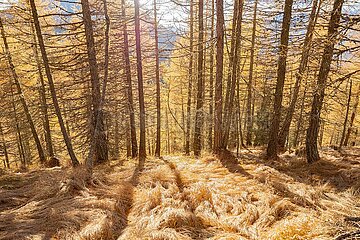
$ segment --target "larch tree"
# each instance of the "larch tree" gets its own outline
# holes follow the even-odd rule
[[[156,0],[154,0],[154,25],[155,45],[155,61],[156,67],[155,71],[156,79],[156,143],[155,156],[159,157],[161,153],[161,109],[160,88],[160,69],[159,54],[158,33],[157,7]]]
[[[285,0],[284,12],[283,17],[282,23],[281,40],[279,48],[279,53],[277,75],[277,80],[275,94],[274,104],[273,111],[273,115],[270,128],[270,133],[268,145],[266,154],[268,158],[273,158],[277,157],[278,146],[278,139],[279,129],[281,117],[281,110],[282,104],[284,83],[285,81],[287,58],[288,46],[291,17],[292,10],[293,0]]]
[[[137,70],[138,89],[140,113],[139,120],[140,118],[140,133],[139,154],[139,158],[141,162],[145,160],[146,156],[146,144],[145,133],[146,129],[145,120],[145,108],[144,95],[143,78],[142,59],[141,44],[141,40],[139,8],[139,0],[134,0],[135,6],[135,26],[136,48]]]
[[[204,97],[204,78],[203,74],[204,60],[204,29],[203,16],[204,4],[203,0],[200,0],[198,7],[198,46],[197,77],[197,83],[196,106],[195,119],[194,140],[193,147],[195,156],[200,156],[202,147],[201,143],[202,139],[202,132],[201,132],[203,125],[204,117],[203,113]]]
[[[321,5],[318,0],[313,0],[312,9],[309,17],[309,21],[304,42],[299,66],[297,70],[295,84],[291,100],[283,123],[279,134],[278,141],[279,150],[284,150],[287,135],[288,136],[291,123],[294,114],[300,88],[301,83],[308,65],[308,61],[311,48],[312,44],[312,40],[314,31]]]
[[[0,19],[0,29],[7,61],[16,87],[18,96],[19,96],[27,121],[31,129],[31,132],[37,148],[39,157],[41,163],[45,163],[46,159],[45,154],[36,129],[35,126],[34,122],[29,110],[28,104],[25,98],[20,81],[19,82],[19,77],[14,66],[12,57],[8,43],[6,35],[2,21],[1,17]]]
[[[104,162],[108,160],[108,150],[105,130],[104,115],[101,103],[100,78],[99,80],[98,66],[96,57],[95,42],[94,37],[92,20],[91,16],[90,7],[88,0],[81,0],[84,27],[85,29],[87,52],[88,61],[90,73],[92,95],[91,93],[92,110],[91,121],[92,125],[91,134],[89,155],[87,160],[87,164],[90,169],[92,168],[93,164],[98,163]]]
[[[223,103],[222,96],[223,74],[223,69],[224,47],[224,15],[223,0],[217,0],[216,3],[216,36],[217,40],[216,45],[216,68],[215,91],[215,102],[214,125],[214,138],[213,151],[216,153],[220,151],[222,143],[221,144],[223,132],[222,134],[222,113]]]
[[[320,158],[318,148],[318,139],[320,124],[320,119],[321,111],[325,94],[326,83],[330,70],[335,45],[338,35],[338,31],[341,15],[342,7],[345,0],[334,0],[333,8],[331,14],[330,20],[329,21],[327,37],[324,50],[322,57],[319,71],[317,81],[317,86],[315,91],[313,95],[312,105],[310,115],[310,120],[306,136],[306,154],[308,163],[312,163],[318,161]]]
[[[131,67],[129,51],[129,41],[127,29],[127,23],[125,7],[125,0],[122,0],[121,8],[123,21],[123,45],[124,43],[123,49],[125,73],[126,77],[127,99],[128,110],[129,116],[130,134],[131,142],[131,155],[133,158],[138,156],[138,149],[136,133],[135,115],[134,110],[133,92],[132,87],[132,82]]]
[[[69,137],[64,123],[59,105],[55,88],[47,54],[43,37],[36,7],[34,0],[30,0],[30,4],[36,33],[43,62],[46,74],[48,81],[51,94],[55,110],[61,130],[67,149],[72,162],[72,165],[75,166],[79,165],[79,162],[75,154],[71,141]]]

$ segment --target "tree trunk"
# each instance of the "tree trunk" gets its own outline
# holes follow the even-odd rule
[[[355,101],[353,108],[352,114],[350,120],[348,129],[344,142],[344,146],[348,146],[349,139],[351,134],[353,130],[353,125],[356,115],[359,102],[360,90],[360,86],[359,84],[358,88]]]
[[[156,98],[157,116],[156,127],[157,125],[156,136],[156,143],[155,156],[160,157],[161,151],[161,114],[160,93],[160,74],[159,57],[158,36],[158,32],[157,13],[157,9],[156,0],[154,0],[154,20],[155,40],[155,48],[156,68]]]
[[[138,156],[138,149],[136,133],[135,117],[134,110],[133,95],[132,88],[131,67],[130,59],[129,54],[129,45],[127,29],[126,17],[125,4],[125,0],[122,0],[122,17],[124,22],[123,23],[123,32],[124,50],[124,54],[125,70],[127,85],[127,96],[128,100],[129,118],[130,126],[131,148],[131,155],[133,158]]]
[[[291,123],[295,109],[298,96],[302,79],[304,74],[307,67],[308,60],[311,47],[313,34],[320,8],[321,2],[318,7],[318,0],[313,0],[312,10],[309,18],[309,22],[304,42],[300,64],[298,68],[296,76],[296,80],[294,90],[288,110],[282,127],[279,134],[278,143],[279,150],[283,152],[285,144],[287,135],[288,136]]]
[[[20,157],[20,161],[23,166],[25,166],[25,159],[23,146],[23,142],[21,133],[20,128],[19,121],[17,113],[16,105],[15,100],[15,95],[14,95],[12,83],[11,84],[10,88],[11,90],[11,95],[12,99],[11,103],[13,111],[13,117],[15,121],[16,136],[18,152]]]
[[[278,136],[281,114],[281,109],[283,94],[283,90],[285,78],[286,70],[286,63],[288,48],[289,33],[291,17],[292,10],[293,0],[285,0],[284,14],[283,17],[281,36],[281,43],[279,49],[279,55],[277,75],[277,80],[274,103],[273,114],[269,135],[269,140],[266,154],[268,158],[277,158],[277,152]]]
[[[42,34],[35,3],[34,0],[30,0],[30,4],[32,12],[33,19],[39,45],[45,69],[46,74],[48,81],[51,94],[55,110],[64,140],[70,157],[72,162],[72,165],[75,166],[79,165],[79,163],[73,150],[72,144],[67,132],[65,126],[61,113],[59,105],[53,80],[50,68],[47,54],[45,48],[45,46]]]
[[[226,100],[224,110],[225,111],[224,116],[224,128],[222,146],[223,149],[226,149],[228,144],[230,129],[233,109],[234,98],[235,94],[237,78],[237,72],[239,68],[239,58],[241,42],[241,28],[242,22],[243,4],[243,0],[236,0],[240,2],[237,5],[236,3],[237,9],[235,9],[236,15],[236,25],[235,23],[236,28],[234,37],[232,45],[234,45],[233,52],[233,58],[232,56],[233,61],[232,65],[231,82],[227,90],[227,95],[229,95]]]
[[[45,163],[46,159],[40,140],[36,130],[35,125],[31,116],[25,97],[23,93],[21,85],[16,71],[15,68],[9,48],[7,40],[2,22],[2,19],[0,19],[0,23],[1,33],[4,45],[4,49],[12,75],[13,79],[15,83],[20,100],[29,125],[31,130],[32,135],[36,144],[36,145],[41,163]]]
[[[307,130],[306,141],[306,148],[307,158],[308,164],[319,160],[320,158],[318,150],[317,141],[319,130],[320,121],[320,117],[323,101],[325,94],[326,81],[330,70],[336,38],[338,34],[338,29],[340,21],[343,2],[345,0],[335,0],[332,11],[328,29],[328,34],[326,44],[322,58],[319,72],[317,82],[317,88],[314,94],[310,116],[310,121],[309,126]]]
[[[91,80],[92,96],[92,124],[89,155],[88,156],[86,164],[91,170],[94,163],[102,163],[108,161],[108,152],[106,135],[105,130],[104,115],[102,107],[102,98],[100,90],[100,83],[96,56],[93,29],[90,8],[88,0],[81,0],[82,9],[83,15],[83,22],[85,30],[87,51],[88,61],[90,73]]]
[[[201,131],[202,129],[204,118],[203,114],[204,94],[204,86],[203,67],[203,63],[204,59],[203,58],[204,50],[203,45],[204,35],[203,12],[204,3],[203,0],[199,0],[198,13],[198,25],[199,23],[198,29],[199,33],[198,40],[199,41],[198,46],[198,68],[197,91],[197,96],[195,120],[194,138],[194,142],[193,147],[195,156],[200,156],[202,147],[201,145],[202,135]]]
[[[248,146],[252,144],[252,131],[253,126],[252,109],[252,100],[253,96],[252,92],[253,86],[253,75],[254,69],[255,47],[256,28],[257,20],[257,8],[258,0],[255,0],[254,7],[253,17],[252,34],[251,42],[250,59],[249,74],[249,78],[247,86],[247,106],[246,117],[247,121],[246,140],[246,145],[249,145]]]
[[[188,90],[187,109],[186,130],[185,155],[189,155],[190,153],[190,141],[191,121],[191,103],[192,95],[193,67],[193,46],[194,36],[193,25],[194,13],[194,9],[193,4],[194,6],[193,0],[191,0],[190,3],[190,16],[189,23],[190,27],[189,46],[190,57],[189,61],[188,80]]]
[[[215,0],[212,0],[211,21],[210,39],[211,43],[210,52],[210,59],[209,66],[210,64],[209,81],[209,124],[208,129],[209,127],[208,134],[208,143],[209,149],[212,149],[213,143],[213,101],[214,95],[213,97],[214,91],[214,45],[212,44],[214,36],[215,13]]]
[[[346,110],[345,117],[343,125],[343,129],[341,138],[339,146],[340,149],[343,146],[346,135],[346,131],[348,122],[348,118],[350,109],[351,98],[352,90],[352,80],[353,79],[349,78],[349,91],[348,95],[347,104]]]
[[[40,82],[39,89],[40,98],[42,114],[43,114],[43,126],[45,135],[45,139],[47,150],[48,155],[51,159],[52,158],[54,157],[54,153],[52,141],[51,136],[51,132],[48,113],[48,109],[46,97],[46,92],[44,79],[41,67],[41,61],[38,52],[37,46],[37,42],[35,30],[33,24],[31,26],[33,38],[33,50],[37,65],[37,69],[39,77]]]
[[[216,58],[216,71],[215,94],[215,105],[214,126],[214,139],[213,152],[217,152],[221,150],[222,132],[222,90],[223,70],[224,38],[224,17],[223,0],[216,0],[216,11],[217,19],[216,24],[217,42],[216,47],[217,45]]]
[[[10,169],[9,156],[8,157],[7,145],[4,132],[2,126],[1,121],[0,124],[0,133],[2,140],[3,149],[4,153],[4,167],[8,168],[9,169]]]
[[[146,129],[145,122],[145,108],[144,97],[143,84],[142,61],[141,50],[140,27],[139,4],[139,0],[134,0],[135,6],[135,24],[136,46],[137,66],[138,88],[139,99],[140,115],[140,135],[139,154],[139,158],[142,163],[145,160],[146,156],[146,144],[145,133]]]

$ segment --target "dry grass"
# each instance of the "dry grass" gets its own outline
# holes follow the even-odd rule
[[[309,165],[303,159],[291,154],[283,154],[277,162],[268,162],[261,159],[261,150],[244,151],[238,159],[226,152],[218,156],[206,156],[200,160],[188,157],[168,156],[163,159],[148,159],[143,169],[135,169],[134,163],[128,162],[126,166],[108,167],[104,166],[95,171],[95,176],[89,184],[87,174],[82,168],[73,172],[56,168],[27,173],[6,175],[0,178],[0,229],[6,229],[0,233],[0,239],[41,239],[92,239],[147,240],[230,239],[333,239],[338,235],[342,239],[351,239],[359,229],[360,217],[360,197],[358,180],[360,176],[360,149],[345,149],[340,153],[329,149],[324,152],[322,161]]]

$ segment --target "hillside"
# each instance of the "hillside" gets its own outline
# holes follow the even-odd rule
[[[360,197],[359,193],[360,161],[360,148],[349,148],[340,152],[329,149],[323,151],[323,157],[321,161],[308,165],[305,160],[292,154],[283,154],[278,161],[264,161],[261,155],[263,151],[258,149],[243,150],[238,159],[228,152],[216,157],[211,155],[198,159],[177,155],[165,156],[161,159],[148,159],[143,167],[137,165],[133,160],[116,161],[96,168],[92,180],[87,180],[87,172],[81,168],[51,168],[20,173],[3,172],[0,178],[0,239],[244,239],[335,239],[356,239],[359,235]]]

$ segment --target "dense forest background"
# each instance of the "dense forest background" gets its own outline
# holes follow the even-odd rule
[[[273,158],[279,150],[294,149],[307,145],[309,162],[318,159],[317,145],[347,146],[359,144],[357,108],[359,99],[359,4],[353,1],[285,1],[239,1],[220,3],[208,0],[197,2],[136,2],[105,1],[62,1],[18,2],[9,5],[3,4],[1,12],[2,45],[1,62],[1,151],[6,166],[30,165],[54,156],[63,160],[71,158],[74,163],[94,153],[97,162],[122,156],[155,155],[183,152],[187,153],[223,149],[237,150],[248,147],[269,145],[267,155]],[[99,141],[94,151],[90,151],[92,141]]]

